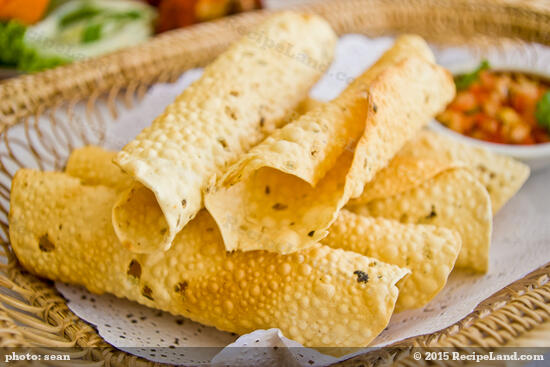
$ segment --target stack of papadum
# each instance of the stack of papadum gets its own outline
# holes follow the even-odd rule
[[[310,347],[365,347],[385,328],[393,312],[425,306],[443,287],[454,266],[481,273],[488,269],[492,216],[521,186],[530,172],[525,165],[477,148],[470,148],[421,129],[454,98],[455,88],[451,75],[437,64],[423,39],[415,36],[399,36],[393,47],[330,103],[305,102],[309,90],[329,65],[337,38],[327,23],[316,16],[285,12],[276,15],[228,49],[145,130],[118,153],[87,146],[71,153],[64,173],[21,169],[11,182],[10,241],[22,265],[39,276],[84,286],[94,293],[108,292],[224,330],[241,334],[258,329],[280,328],[284,335]]]

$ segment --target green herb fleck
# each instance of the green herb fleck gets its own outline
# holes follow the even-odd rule
[[[427,245],[425,245],[423,249],[423,254],[426,259],[431,259],[432,257],[432,252],[431,248]]]
[[[459,75],[454,78],[455,83],[457,90],[463,90],[468,88],[472,84],[479,79],[480,73],[484,70],[490,69],[490,65],[487,60],[483,60],[477,68],[473,71],[469,73]]]
[[[127,273],[128,275],[137,279],[139,279],[141,276],[142,271],[140,263],[136,260],[134,259],[130,262]]]
[[[355,270],[353,274],[357,275],[357,282],[360,283],[367,283],[369,279],[369,278],[368,274],[362,271],[358,270]]]
[[[433,205],[432,204],[431,209],[430,213],[424,218],[427,220],[435,218],[437,215],[435,208],[435,206]]]
[[[284,204],[280,203],[277,203],[272,206],[273,211],[274,210],[284,210],[288,208],[288,206]]]
[[[39,249],[44,252],[50,252],[54,250],[55,250],[55,246],[49,239],[47,233],[39,238]]]
[[[229,146],[228,145],[225,139],[223,138],[219,138],[217,139],[220,144],[221,144],[224,149],[225,149]]]
[[[182,281],[175,285],[174,289],[176,293],[184,293],[188,286],[188,282],[186,281]]]
[[[142,295],[146,298],[150,300],[154,301],[153,296],[152,297],[153,292],[151,288],[149,286],[145,285],[142,290]]]
[[[285,163],[286,168],[290,170],[294,170],[296,167],[294,163],[295,162],[288,161],[286,162]]]

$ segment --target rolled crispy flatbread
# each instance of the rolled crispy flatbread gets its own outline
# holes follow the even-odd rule
[[[432,63],[433,56],[423,39],[415,36],[402,36],[380,60],[347,88],[338,98],[307,113],[274,133],[244,155],[210,188],[205,196],[205,205],[220,228],[226,249],[247,251],[261,249],[285,254],[312,246],[327,235],[327,229],[350,198],[360,195],[365,183],[371,179],[411,137],[454,97],[454,84],[449,73]]]
[[[343,209],[337,219],[330,227],[328,236],[320,242],[330,247],[358,253],[391,264],[410,269],[412,274],[398,283],[399,295],[395,308],[396,312],[422,307],[428,303],[445,285],[448,277],[454,266],[461,247],[460,235],[455,231],[432,225],[404,224],[394,220],[362,216]],[[70,175],[80,178],[85,185],[105,184],[117,189],[124,189],[123,185],[128,182],[128,176],[111,162],[115,153],[98,147],[89,146],[74,150],[69,158],[66,171]],[[435,168],[447,167],[446,165],[427,162],[424,166],[432,172]],[[417,166],[409,168],[412,177],[422,176]],[[377,178],[385,173],[386,169],[377,174]],[[101,172],[109,172],[108,176]]]
[[[398,295],[397,282],[407,274],[408,270],[351,252],[319,245],[286,256],[263,251],[241,252],[226,252],[216,224],[204,209],[178,234],[169,250],[150,254],[135,254],[119,244],[111,224],[111,209],[116,199],[119,179],[125,179],[121,171],[104,181],[109,187],[101,185],[85,185],[101,176],[96,173],[79,169],[73,164],[67,166],[68,172],[83,174],[77,178],[61,173],[20,170],[14,177],[10,202],[10,241],[21,263],[30,271],[40,276],[84,286],[94,293],[106,292],[179,315],[218,329],[242,334],[258,329],[277,327],[287,336],[309,347],[364,347],[385,328],[393,311]],[[109,161],[95,159],[88,167],[101,170]],[[86,157],[86,148],[79,151],[80,158]]]
[[[202,193],[211,175],[217,174],[265,136],[286,121],[285,117],[302,100],[327,67],[333,54],[336,37],[328,24],[318,16],[284,12],[271,18],[258,28],[233,45],[206,68],[202,77],[183,92],[172,104],[117,155],[115,162],[137,182],[120,194],[113,210],[113,221],[116,233],[123,245],[138,253],[148,253],[167,249],[177,233],[196,215],[203,205]]]
[[[461,248],[461,239],[457,232],[441,227],[431,225],[411,224],[403,224],[398,221],[382,218],[367,217],[355,214],[346,210],[342,210],[337,219],[330,227],[328,236],[320,242],[331,247],[354,252],[392,264],[411,269],[411,274],[397,284],[399,291],[395,312],[422,307],[434,298],[445,285],[454,266]]]
[[[417,186],[400,191],[398,183],[394,186],[379,186],[394,188],[396,193],[390,196],[378,197],[364,203],[350,203],[347,208],[356,213],[366,216],[381,217],[398,220],[403,223],[430,224],[451,229],[459,233],[462,240],[462,247],[455,266],[481,273],[487,272],[489,261],[489,249],[491,241],[492,225],[491,199],[484,186],[465,167],[455,167],[451,166],[447,169],[440,170],[434,175]],[[397,157],[385,172],[381,172],[381,177],[394,179],[397,183],[401,181],[400,172],[396,164],[401,158]],[[378,186],[373,182],[372,188]],[[405,181],[405,185],[409,185],[409,181]],[[394,172],[393,176],[387,173]]]

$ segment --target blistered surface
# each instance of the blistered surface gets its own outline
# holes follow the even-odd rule
[[[422,307],[430,301],[444,286],[458,256],[461,246],[461,240],[458,233],[447,228],[430,225],[414,224],[404,224],[395,220],[357,215],[343,209],[338,217],[329,230],[329,235],[320,242],[330,247],[353,251],[392,264],[410,269],[412,273],[405,279],[399,282],[398,287],[400,292],[395,312]]]
[[[387,329],[373,342],[372,346],[383,346],[409,337],[435,332],[460,320],[474,309],[477,304],[502,288],[548,262],[550,258],[550,247],[547,242],[550,237],[550,228],[546,225],[550,214],[550,197],[548,193],[549,171],[543,171],[532,175],[523,188],[501,210],[494,219],[494,234],[490,254],[489,272],[483,276],[456,271],[451,276],[443,291],[423,309],[404,312],[394,315]],[[82,298],[90,296],[88,292],[78,287],[71,287],[57,284],[58,288],[69,301],[69,307],[80,317],[96,326],[101,336],[109,343],[118,348],[154,361],[165,361],[159,355],[144,348],[156,345],[163,335],[178,337],[182,346],[199,343],[203,346],[217,346],[219,340],[226,342],[234,340],[235,336],[209,328],[202,328],[201,338],[182,340],[188,335],[194,336],[198,326],[185,319],[181,325],[176,321],[182,319],[166,314],[161,317],[167,322],[159,324],[163,330],[158,330],[145,323],[133,323],[126,316],[126,309],[137,312],[149,319],[154,319],[158,311],[108,295],[94,296],[96,308],[92,307],[91,302]],[[370,40],[360,35],[348,35],[343,37],[337,48],[337,57],[333,66],[312,92],[313,97],[324,100],[329,100],[339,94],[346,84],[347,79],[360,73],[393,43],[389,37]],[[199,75],[201,70],[194,70],[185,74],[177,84],[155,86],[138,107],[121,116],[118,122],[109,127],[107,146],[113,149],[119,149],[145,126],[178,94],[181,88]],[[293,342],[274,330],[259,330],[241,337],[232,346],[254,345],[256,341],[263,346],[296,346]],[[469,56],[469,52],[456,48],[446,52],[435,50],[439,60],[454,62],[469,61],[474,68],[477,61]],[[280,355],[273,347],[258,355],[248,353],[246,357],[253,365],[260,366],[259,361],[269,357],[281,363],[290,363],[293,359],[287,354]],[[324,364],[335,362],[335,358],[323,357],[310,349],[311,356],[306,355],[296,361],[302,366],[310,366],[309,360]],[[232,349],[228,348],[214,360],[232,363],[240,357],[229,354]],[[118,328],[126,330],[127,334],[123,339],[120,333],[112,332]],[[178,359],[176,348],[168,357]],[[114,302],[108,309],[104,302]],[[459,52],[461,57],[454,57]],[[147,338],[156,342],[150,343]]]
[[[454,85],[447,71],[429,62],[433,57],[424,41],[417,36],[400,36],[389,50],[375,64],[359,77],[337,98],[306,114],[277,131],[251,150],[225,172],[223,177],[205,196],[205,206],[219,224],[227,250],[239,249],[245,251],[261,249],[281,253],[287,253],[308,247],[322,239],[341,208],[352,197],[358,197],[365,183],[371,180],[377,171],[384,167],[395,153],[439,112],[454,97]]]
[[[332,58],[336,37],[329,25],[319,17],[289,12],[284,12],[272,17],[236,42],[206,67],[203,76],[180,95],[134,139],[117,154],[115,162],[141,185],[121,194],[113,210],[113,223],[118,238],[134,252],[147,253],[168,249],[176,234],[196,215],[203,205],[202,193],[212,175],[220,175],[225,167],[279,126],[283,125],[288,115],[305,97],[311,87],[320,77]]]
[[[448,228],[454,230],[459,233],[462,240],[462,248],[455,266],[482,273],[487,270],[492,228],[492,217],[490,197],[484,187],[464,168],[455,168],[443,172],[413,189],[388,198],[374,200],[364,205],[350,207],[350,210],[363,215],[388,218],[398,220],[403,223],[431,224]]]

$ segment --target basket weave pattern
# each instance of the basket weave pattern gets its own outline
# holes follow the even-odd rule
[[[73,358],[89,361],[91,365],[104,362],[108,366],[148,366],[149,362],[117,350],[103,341],[93,328],[73,314],[50,282],[39,279],[22,269],[9,247],[7,219],[11,178],[18,168],[28,166],[43,169],[62,169],[71,149],[86,144],[102,144],[106,124],[114,120],[121,110],[132,108],[153,84],[174,80],[186,70],[208,63],[229,44],[267,16],[267,11],[243,14],[230,18],[164,34],[145,44],[96,59],[77,63],[0,83],[0,235],[1,242],[0,263],[0,347],[17,347],[35,345],[50,347],[75,347]],[[304,7],[325,17],[339,34],[361,33],[373,36],[406,32],[417,33],[433,42],[458,43],[472,41],[473,37],[514,38],[550,45],[550,7],[538,1],[502,1],[481,2],[470,0],[334,0]],[[471,346],[495,347],[503,345],[550,318],[550,263],[488,299],[462,321],[440,332],[404,341],[394,348],[353,358],[342,365],[375,365],[382,361],[395,360],[401,365],[419,365],[408,354],[410,347],[449,346],[463,348]],[[13,138],[16,129],[25,133]]]

